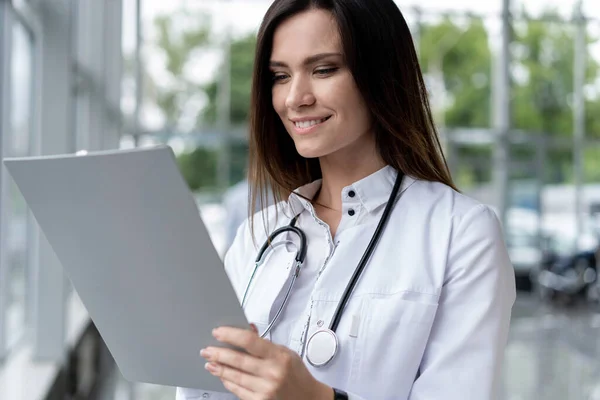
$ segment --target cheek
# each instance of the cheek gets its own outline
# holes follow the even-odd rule
[[[285,114],[286,110],[285,103],[285,92],[284,94],[282,88],[274,88],[272,91],[272,104],[274,109],[279,116],[283,118]]]
[[[351,75],[347,74],[336,79],[327,80],[324,84],[320,86],[317,98],[320,103],[325,105],[334,110],[342,116],[342,120],[347,122],[354,121],[358,118],[361,119],[364,112],[364,106],[361,95],[357,88]]]
[[[360,93],[355,87],[353,90],[350,90],[344,93],[345,105],[346,110],[353,110],[349,116],[352,119],[353,123],[360,126],[367,125],[370,123],[370,113],[366,104]]]

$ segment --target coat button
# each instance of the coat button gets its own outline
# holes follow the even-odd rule
[[[351,189],[348,193],[348,196],[352,198],[355,197],[356,193],[352,190]]]
[[[318,328],[319,327],[322,327],[324,323],[323,320],[319,320],[317,323]]]
[[[210,397],[210,394],[205,392],[206,393],[203,393],[202,397],[205,398],[205,399]]]
[[[352,209],[350,209],[349,208],[348,213],[350,216],[354,216],[355,215],[355,211]]]

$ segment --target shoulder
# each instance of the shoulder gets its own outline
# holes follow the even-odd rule
[[[404,200],[403,208],[405,209],[403,220],[409,221],[410,226],[419,225],[437,245],[445,248],[449,256],[458,250],[472,246],[494,246],[505,247],[501,223],[493,208],[457,191],[443,183],[415,180],[403,194]]]
[[[413,181],[402,196],[406,197],[406,201],[413,211],[418,210],[429,215],[435,215],[438,220],[451,222],[455,224],[463,221],[465,217],[470,218],[476,217],[487,219],[491,218],[497,220],[496,215],[491,206],[484,204],[479,201],[457,191],[445,184],[438,182],[433,182],[411,178]]]
[[[416,181],[413,187],[412,201],[419,201],[422,207],[428,211],[428,215],[434,216],[429,221],[432,230],[437,231],[435,237],[444,237],[446,245],[448,273],[467,270],[473,273],[480,273],[484,270],[495,271],[493,275],[501,272],[511,274],[512,269],[505,246],[501,223],[496,213],[492,207],[456,191],[450,187],[441,183],[420,181]]]

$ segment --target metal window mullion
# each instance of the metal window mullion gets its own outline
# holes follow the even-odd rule
[[[0,0],[0,118],[0,155],[4,156],[4,152],[6,147],[6,143],[10,138],[10,118],[11,112],[10,108],[11,100],[10,102],[11,91],[7,89],[10,85],[12,25],[9,14],[8,3]],[[5,261],[6,253],[6,233],[5,223],[7,214],[7,176],[7,172],[2,165],[0,176],[0,360],[5,358],[7,352],[6,333],[6,313],[8,290],[8,272]]]
[[[15,17],[21,20],[22,24],[26,26],[30,30],[34,32],[38,32],[41,28],[41,22],[38,14],[36,10],[30,6],[30,4],[25,0],[12,0]]]
[[[29,155],[40,155],[41,125],[42,127],[41,112],[43,108],[41,95],[42,91],[43,61],[43,38],[41,20],[37,10],[30,7],[28,3],[21,1],[15,3],[16,11],[28,25],[32,39],[33,46],[32,63],[32,90],[30,107],[31,111],[31,123],[29,137]],[[29,342],[33,342],[36,335],[36,312],[40,299],[39,286],[40,282],[39,278],[40,236],[40,230],[30,210],[28,208],[27,225],[27,241],[28,247],[27,256],[26,295],[26,323]]]
[[[87,150],[93,148],[90,139],[91,117],[93,113],[91,94],[94,85],[92,72],[90,68],[90,60],[91,54],[90,49],[94,47],[91,38],[91,28],[90,24],[93,14],[90,8],[90,0],[81,0],[76,3],[75,8],[75,19],[74,24],[76,41],[74,62],[73,66],[74,70],[75,86],[76,130],[75,134],[76,138],[76,146],[77,150]]]
[[[85,28],[88,29],[87,35],[89,48],[94,49],[94,52],[84,52],[83,64],[91,73],[91,80],[87,94],[89,110],[88,116],[89,126],[87,127],[89,136],[88,138],[89,150],[101,150],[105,116],[104,109],[104,90],[103,86],[105,47],[103,43],[104,35],[104,29],[105,1],[91,0],[87,0],[80,3],[81,7],[85,8],[84,12],[86,17]]]
[[[42,84],[41,79],[43,68],[43,56],[42,52],[43,46],[43,36],[41,33],[41,27],[37,13],[30,12],[33,24],[29,26],[33,46],[31,72],[31,94],[29,107],[30,109],[30,126],[28,142],[28,153],[30,156],[39,154],[39,139],[41,136],[41,116],[39,112],[42,108],[41,95]],[[34,333],[35,313],[35,306],[38,300],[37,287],[38,280],[35,273],[38,268],[39,244],[39,229],[35,220],[28,206],[27,211],[27,262],[25,280],[26,289],[25,302],[25,316],[26,332],[29,336],[28,339],[32,338]]]
[[[105,66],[103,78],[104,82],[103,86],[105,89],[103,94],[104,106],[104,111],[103,115],[106,122],[101,143],[101,149],[113,149],[119,147],[121,128],[121,114],[120,107],[121,89],[122,47],[121,42],[122,30],[122,0],[112,0],[110,1],[105,1],[105,8],[103,30],[103,40],[105,48],[104,61]]]
[[[57,154],[70,152],[73,148],[71,131],[71,121],[72,97],[70,84],[71,80],[70,22],[68,8],[71,3],[67,1],[60,10],[48,4],[39,8],[42,22],[42,38],[40,58],[44,62],[40,69],[41,73],[40,102],[43,106],[39,112],[41,116],[38,144],[40,154]],[[42,233],[38,231],[37,238],[39,243],[34,281],[38,284],[35,290],[33,345],[35,359],[60,362],[64,358],[66,313],[65,294],[68,288],[62,266]]]

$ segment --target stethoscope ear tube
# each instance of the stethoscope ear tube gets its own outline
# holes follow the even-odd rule
[[[265,338],[277,321],[289,297],[290,293],[299,274],[307,253],[306,236],[304,232],[295,226],[298,216],[295,216],[289,224],[274,231],[267,239],[259,251],[255,261],[255,265],[248,284],[244,292],[241,305],[243,309],[245,306],[247,295],[257,270],[264,260],[263,258],[270,247],[274,247],[278,244],[273,245],[274,239],[279,235],[286,232],[293,232],[297,234],[300,240],[300,244],[296,253],[291,281],[286,292],[283,305],[279,309],[273,319],[265,330],[259,336]],[[288,242],[281,242],[285,246]]]
[[[290,224],[282,227],[274,231],[267,239],[259,251],[256,259],[254,263],[260,264],[264,255],[269,247],[273,243],[275,238],[279,235],[286,232],[293,232],[297,234],[300,240],[299,250],[297,251],[295,259],[297,263],[303,264],[306,256],[307,251],[306,240],[306,236],[304,232],[295,226],[298,216],[296,216],[291,220]]]

